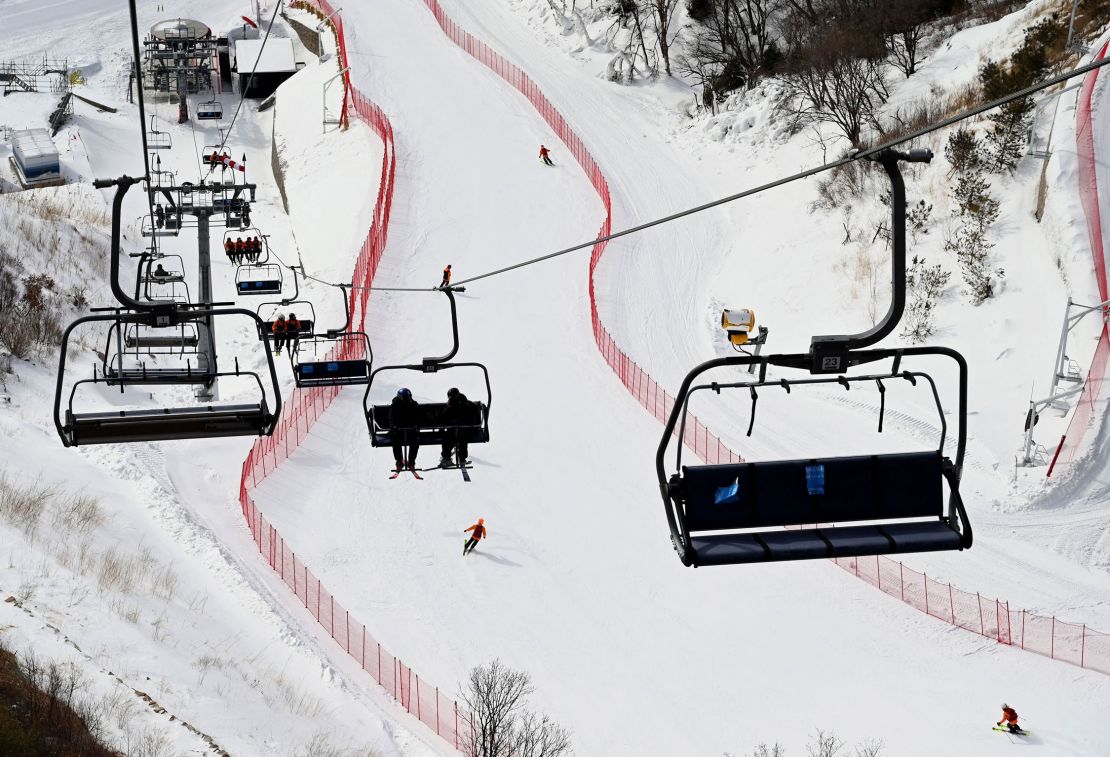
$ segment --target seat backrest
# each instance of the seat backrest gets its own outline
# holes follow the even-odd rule
[[[416,428],[422,429],[443,428],[444,424],[442,418],[447,403],[420,403],[417,409]],[[392,428],[390,412],[392,405],[373,405],[373,419],[378,429],[385,430]],[[485,416],[483,403],[475,402],[478,412],[472,421],[468,420],[465,425],[470,426],[481,426]]]
[[[280,293],[281,289],[281,282],[276,280],[248,280],[238,282],[238,291],[241,293]]]
[[[354,378],[367,376],[369,367],[365,360],[322,361],[296,364],[296,370],[301,380],[324,380],[332,378]]]
[[[298,319],[299,326],[296,333],[300,335],[305,335],[313,333],[313,328],[314,322],[311,320],[304,320]],[[274,321],[263,321],[263,335],[271,339],[275,336],[273,329]],[[289,333],[287,328],[286,333]]]
[[[692,531],[751,528],[830,522],[877,520],[939,516],[944,512],[940,451],[880,455],[684,467],[686,527]]]

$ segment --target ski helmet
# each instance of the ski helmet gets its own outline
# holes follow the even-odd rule
[[[1003,702],[1001,706],[1003,710],[1008,709],[1009,709],[1008,704],[1004,703]]]
[[[453,387],[447,391],[447,398],[453,398],[460,393],[458,389]]]
[[[403,387],[398,390],[397,395],[398,396],[404,399],[411,399],[412,395],[411,390]]]

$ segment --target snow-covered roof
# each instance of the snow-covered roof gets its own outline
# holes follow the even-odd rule
[[[13,150],[18,159],[25,164],[37,164],[41,162],[58,161],[59,153],[47,129],[33,129],[12,131],[12,138]]]
[[[236,41],[235,46],[236,68],[241,75],[247,75],[253,70],[258,73],[296,72],[296,63],[292,39],[286,38],[278,38],[270,37],[263,50],[262,40],[244,39]],[[257,68],[254,67],[257,59]]]

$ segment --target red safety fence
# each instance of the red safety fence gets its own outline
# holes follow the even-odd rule
[[[260,511],[252,495],[252,490],[289,457],[341,390],[337,387],[296,389],[284,404],[282,416],[273,436],[257,439],[242,467],[240,495],[241,509],[261,555],[337,644],[407,710],[455,748],[463,747],[467,731],[467,713],[452,697],[445,695],[381,646],[369,630],[346,610],[312,573]],[[353,287],[349,303],[355,330],[365,330],[367,299],[378,265],[386,245],[396,169],[396,157],[392,127],[385,113],[350,84],[349,74],[345,77],[344,119],[349,108],[381,138],[384,149],[378,191],[371,228],[359,252],[352,275]],[[337,343],[327,358],[356,359],[363,356],[364,345],[355,339]],[[342,69],[348,66],[341,18],[336,14],[332,18],[339,48],[339,64]],[[325,17],[334,12],[327,0],[301,1],[300,7],[314,6]]]
[[[1097,174],[1092,106],[1093,91],[1102,69],[1097,69],[1086,74],[1077,105],[1077,123],[1076,128],[1079,195],[1087,222],[1090,247],[1101,301],[1109,300],[1104,239]],[[1110,356],[1110,338],[1104,321],[1102,333],[1083,388],[1066,431],[1047,473],[1050,477],[1056,465],[1070,464],[1080,450],[1083,440],[1095,417],[1095,405],[1101,393]],[[1095,60],[1105,57],[1110,41],[1101,48]],[[1103,187],[1104,197],[1110,189]]]
[[[947,583],[940,583],[887,557],[836,559],[838,565],[888,594],[898,598],[933,617],[997,641],[1110,674],[1110,636],[1087,628],[1020,610],[1010,610],[1008,603],[959,590]],[[607,213],[597,237],[607,236],[612,230],[612,206],[607,182],[598,165],[581,140],[532,79],[512,63],[464,30],[448,17],[437,0],[423,0],[450,39],[522,93],[573,154],[595,188]],[[589,272],[589,290],[593,330],[600,353],[635,399],[659,421],[665,421],[673,406],[673,398],[616,343],[600,319],[595,294],[595,271],[607,245],[599,241],[592,250]],[[695,454],[710,464],[737,462],[743,459],[695,417],[688,416],[683,441]],[[1020,631],[1013,630],[1020,620]]]
[[[257,439],[242,467],[240,499],[243,514],[261,555],[325,631],[403,707],[455,748],[466,745],[467,715],[458,702],[427,682],[379,644],[370,631],[347,611],[299,559],[261,512],[252,497],[252,490],[290,456],[340,391],[336,388],[296,389],[284,406],[281,420],[272,437]],[[1007,644],[1110,674],[1110,635],[1021,610],[1010,610],[1008,604],[942,584],[885,557],[837,560],[837,564],[867,582],[938,619]],[[384,112],[351,85],[347,74],[344,111],[349,107],[383,140],[384,154],[372,225],[355,262],[350,303],[353,322],[364,331],[368,292],[386,244],[396,166],[392,127]],[[598,236],[610,233],[612,217],[608,185],[595,160],[558,111],[524,72],[457,26],[434,0],[424,0],[450,38],[524,94],[572,152],[602,199],[607,214]],[[593,274],[607,245],[600,241],[593,249],[588,275],[593,331],[601,354],[639,403],[661,421],[670,413],[674,399],[615,343],[598,315]],[[690,417],[685,433],[686,444],[707,463],[734,462],[742,459],[697,419]],[[339,49],[339,66],[348,67],[341,17],[333,17]],[[335,357],[358,357],[359,344],[347,341]],[[324,15],[334,13],[328,0],[310,0]]]

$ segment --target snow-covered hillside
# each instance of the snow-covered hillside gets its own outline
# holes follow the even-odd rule
[[[459,298],[460,360],[485,363],[492,381],[491,444],[472,447],[472,484],[451,471],[389,480],[390,452],[369,448],[360,389],[345,389],[290,459],[253,492],[266,517],[343,604],[389,649],[454,696],[472,666],[496,658],[533,674],[540,706],[571,730],[578,755],[747,755],[760,742],[779,742],[794,756],[822,729],[854,745],[881,739],[884,755],[1003,754],[1012,744],[987,729],[1003,699],[1019,707],[1045,754],[1098,755],[1110,752],[1098,715],[1110,699],[1110,678],[1006,647],[933,620],[824,562],[684,570],[670,548],[652,465],[661,428],[626,393],[592,344],[585,256],[569,256],[471,284]],[[110,734],[121,743],[149,729],[175,753],[204,753],[203,737],[168,720],[186,720],[232,754],[425,754],[451,751],[377,689],[322,633],[256,553],[235,501],[248,439],[61,450],[51,424],[52,367],[19,363],[0,414],[9,487],[57,484],[40,515],[0,518],[8,562],[0,570],[0,590],[19,599],[0,610],[0,625],[23,645],[41,646],[54,625],[82,651],[74,657],[104,686],[146,691],[164,708]],[[1005,208],[996,248],[1007,275],[1001,296],[975,309],[964,301],[956,275],[942,302],[936,342],[960,348],[972,363],[971,434],[965,493],[977,534],[966,553],[910,556],[906,565],[1014,605],[1110,631],[1110,555],[1097,460],[1075,464],[1085,496],[1055,499],[1040,470],[1013,472],[1026,399],[1049,372],[1065,299],[1097,300],[1075,186],[1073,107],[1065,94],[1056,117],[1045,220],[1031,219],[1040,162],[1028,160],[996,190]],[[388,112],[395,132],[398,169],[388,244],[375,284],[430,289],[448,263],[459,280],[593,237],[606,214],[587,178],[524,97],[450,41],[421,0],[378,0],[342,10],[354,83]],[[624,350],[672,391],[691,365],[726,351],[717,325],[721,306],[752,306],[771,331],[771,351],[804,350],[810,335],[862,328],[876,306],[852,269],[857,247],[841,244],[845,211],[814,213],[812,181],[612,242],[596,274],[601,317]],[[716,116],[686,117],[689,91],[676,79],[626,88],[605,79],[606,50],[585,44],[541,1],[477,4],[444,0],[446,13],[529,73],[581,136],[609,181],[614,229],[626,227],[822,162],[822,147],[805,134],[789,137],[758,90]],[[248,102],[229,144],[260,188],[253,216],[279,258],[324,281],[345,281],[372,214],[382,147],[365,126],[321,130],[320,86],[337,71],[328,36],[323,61],[295,45],[307,67],[280,89],[274,113]],[[116,116],[80,109],[58,143],[82,146],[66,170],[83,179],[139,172],[137,110],[125,102],[126,8],[116,0],[64,4],[54,15],[29,0],[0,0],[0,38],[14,56],[68,57],[84,71],[90,96],[121,108]],[[936,422],[920,399],[891,388],[884,437],[874,436],[875,396],[762,398],[756,435],[747,440],[745,404],[700,405],[697,410],[728,444],[751,458],[921,447]],[[445,298],[437,293],[378,291],[371,295],[367,321],[376,367],[443,353],[450,337]],[[982,59],[1014,46],[1042,2],[957,34],[892,94],[891,108],[971,77]],[[404,384],[422,401],[441,401],[451,385],[483,399],[481,374],[460,369],[441,374],[383,373],[370,399],[382,403]],[[908,173],[909,198],[934,202],[934,224],[912,250],[941,263],[947,166],[940,160]],[[167,103],[150,107],[175,141],[161,159],[184,180],[198,173],[197,154],[221,137],[212,124],[177,126]],[[180,11],[224,30],[250,9],[247,3],[207,0],[179,10],[141,1],[141,27]],[[251,331],[218,331],[222,350],[255,370],[263,364]],[[340,323],[337,291],[317,281],[300,282],[320,321]],[[460,565],[461,530],[483,516],[492,536]],[[62,286],[103,286],[102,269],[56,273]],[[857,236],[886,211],[875,202],[852,210]],[[234,299],[233,269],[220,258],[214,297]],[[284,169],[288,216],[270,172],[272,139]],[[192,273],[195,236],[167,241]],[[1094,324],[1074,337],[1080,362],[1093,350]],[[72,516],[78,494],[95,497],[94,518]],[[91,204],[99,246],[103,250],[103,205]],[[540,143],[553,148],[553,170],[535,160]],[[152,405],[167,398],[129,394],[125,402]],[[1065,422],[1045,417],[1044,442]],[[1103,130],[1099,154],[1110,155],[1110,130]],[[127,217],[144,212],[134,189]],[[432,465],[439,450],[423,449],[420,464]],[[929,144],[941,156],[945,133]],[[130,249],[142,247],[130,223]]]

